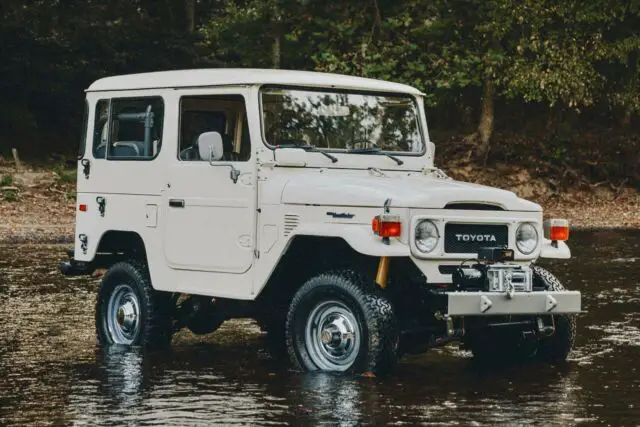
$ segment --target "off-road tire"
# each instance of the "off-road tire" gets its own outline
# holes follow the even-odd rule
[[[539,344],[536,358],[541,361],[546,362],[562,362],[566,360],[574,344],[576,333],[576,317],[572,315],[561,314],[552,316],[555,324],[555,332],[549,337],[542,339]],[[559,280],[551,273],[540,266],[532,265],[534,286],[544,286],[546,290],[556,291],[560,291],[565,289]]]
[[[561,362],[565,361],[573,345],[576,332],[576,325],[575,316],[563,314],[553,315],[555,327],[555,332],[550,336],[533,343],[520,340],[499,340],[491,341],[482,336],[472,338],[469,345],[475,359],[485,363],[490,363],[507,361],[520,362],[528,360],[535,360],[543,362]],[[560,291],[565,289],[559,280],[547,270],[534,264],[532,268],[533,276],[533,287],[542,288],[552,291]]]
[[[128,261],[116,263],[107,271],[102,280],[98,291],[95,314],[96,332],[98,342],[103,345],[111,345],[116,344],[107,326],[107,315],[108,305],[111,295],[120,284],[128,285],[134,292],[140,306],[140,326],[131,346],[139,346],[147,348],[165,347],[170,345],[172,330],[172,304],[171,294],[154,290],[152,286],[146,263],[136,260],[128,260]]]
[[[396,319],[392,305],[386,298],[381,295],[375,284],[368,282],[363,276],[352,270],[339,270],[319,274],[309,279],[296,293],[290,305],[286,321],[286,346],[290,361],[295,369],[307,371],[315,371],[320,370],[309,355],[305,337],[306,324],[312,310],[324,301],[338,300],[352,311],[360,328],[362,338],[355,360],[344,372],[385,374],[393,368],[396,362],[399,337]]]

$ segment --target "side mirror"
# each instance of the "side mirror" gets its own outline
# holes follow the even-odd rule
[[[223,156],[223,143],[222,136],[217,132],[204,132],[198,136],[197,142],[199,155],[202,160],[208,160],[209,162],[222,160]]]
[[[231,168],[230,175],[230,179],[236,184],[241,173],[232,163],[218,162],[218,161],[223,159],[224,150],[222,137],[220,133],[216,132],[206,132],[199,135],[197,142],[200,157],[203,161],[208,159],[210,165],[215,167],[219,166]]]

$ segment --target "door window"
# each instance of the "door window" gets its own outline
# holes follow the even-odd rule
[[[246,110],[244,98],[239,95],[218,95],[216,96],[206,96],[182,97],[180,104],[180,135],[178,158],[184,161],[206,161],[210,159],[201,157],[198,144],[201,135],[210,132],[217,132],[221,136],[223,144],[223,152],[222,161],[247,161],[250,157],[250,143],[246,118]]]

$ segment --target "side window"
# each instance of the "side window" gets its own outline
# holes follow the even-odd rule
[[[88,128],[88,116],[89,108],[88,101],[85,100],[85,104],[83,117],[81,134],[81,138],[79,142],[78,153],[78,159],[82,159],[85,154],[86,143]]]
[[[164,104],[160,97],[146,98],[101,100],[97,103],[93,139],[93,152],[95,158],[142,160],[149,160],[155,158],[160,151],[162,142],[162,134],[164,115]]]
[[[164,105],[161,98],[145,98],[143,99],[115,99],[111,101],[111,110],[110,115],[111,119],[107,158],[117,159],[118,158],[151,159],[156,157],[161,148],[164,113]]]
[[[96,159],[104,159],[106,154],[107,139],[108,131],[108,116],[110,100],[99,100],[96,105],[92,139],[93,139],[93,154]]]
[[[246,108],[244,98],[239,95],[218,95],[212,96],[182,97],[180,104],[180,119],[179,146],[178,159],[185,161],[209,161],[211,144],[216,145],[221,142],[221,149],[214,148],[214,160],[221,161],[247,161],[250,157],[250,143],[246,121]]]

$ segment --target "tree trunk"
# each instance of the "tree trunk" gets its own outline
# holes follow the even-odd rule
[[[193,33],[195,29],[195,0],[185,0],[185,4],[186,27],[186,31],[189,33]]]
[[[281,69],[281,37],[279,31],[276,31],[273,41],[272,48],[272,68],[277,69]]]
[[[495,82],[490,77],[486,77],[484,83],[481,115],[478,127],[478,133],[480,141],[480,146],[477,154],[484,157],[484,164],[486,164],[490,148],[490,142],[494,126],[494,108],[495,86]]]
[[[374,16],[374,21],[372,31],[372,39],[376,40],[380,36],[382,29],[382,18],[380,8],[377,0],[373,0]]]
[[[272,25],[273,31],[272,54],[272,68],[276,69],[280,69],[281,67],[282,41],[283,37],[282,32],[282,28],[280,10],[277,0],[273,4],[273,10]]]

